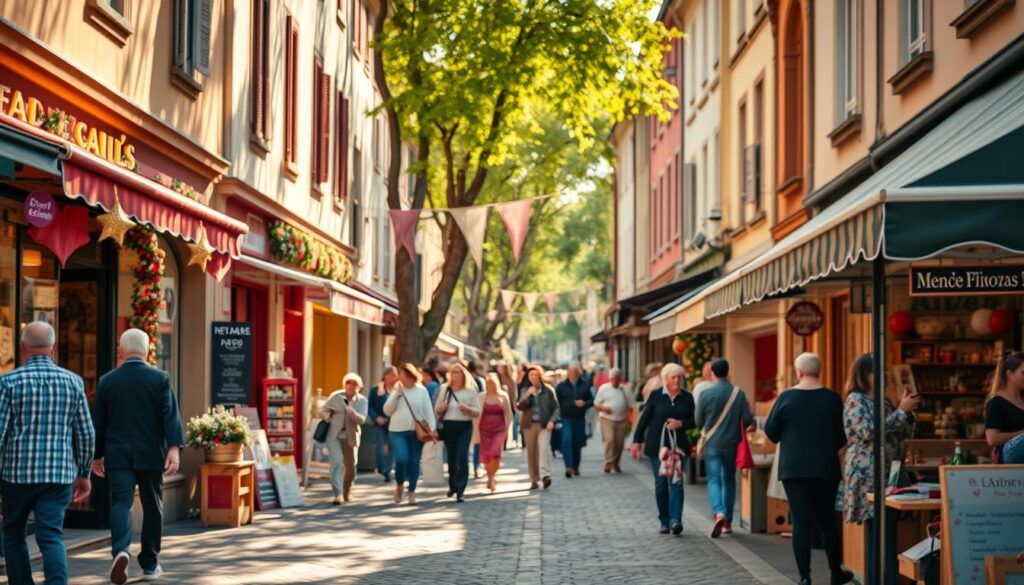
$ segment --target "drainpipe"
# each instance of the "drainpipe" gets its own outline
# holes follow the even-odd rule
[[[807,31],[805,38],[805,50],[808,57],[808,61],[807,90],[808,101],[806,103],[805,116],[808,128],[807,135],[807,180],[805,186],[805,199],[813,193],[814,175],[814,109],[814,99],[815,93],[813,84],[815,61],[815,53],[813,45],[814,34],[813,1],[806,1]]]

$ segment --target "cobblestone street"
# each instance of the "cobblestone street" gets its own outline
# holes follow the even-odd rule
[[[390,503],[391,486],[384,486],[375,475],[360,475],[354,503],[340,507],[329,506],[329,491],[323,480],[306,493],[306,508],[257,514],[256,524],[236,530],[200,529],[196,522],[178,523],[167,528],[162,558],[166,583],[237,585],[300,583],[341,584],[545,584],[633,583],[738,584],[777,582],[755,577],[695,527],[696,516],[689,512],[686,530],[681,538],[658,535],[648,469],[629,460],[622,476],[605,476],[600,469],[600,440],[596,436],[585,451],[581,478],[563,479],[561,461],[554,461],[554,484],[548,492],[529,492],[522,452],[507,452],[497,495],[485,495],[484,480],[472,481],[467,502],[459,507],[445,498],[441,486],[420,488],[421,505],[412,507]],[[110,552],[104,548],[71,556],[72,583],[87,585],[106,583]],[[130,582],[135,582],[140,573],[133,559]]]

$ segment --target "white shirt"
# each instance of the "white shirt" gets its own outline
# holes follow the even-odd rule
[[[431,430],[436,430],[436,420],[433,407],[428,393],[424,386],[418,384],[411,388],[405,388],[400,385],[398,389],[390,394],[383,407],[385,415],[390,416],[389,430],[393,432],[415,431],[415,422],[410,411],[410,407],[414,410],[416,419],[426,422]],[[404,393],[405,399],[401,399]]]
[[[595,403],[612,409],[611,413],[600,412],[600,418],[618,422],[626,419],[629,408],[629,398],[626,391],[621,385],[617,387],[609,383],[605,383],[599,390],[595,399]]]
[[[447,398],[447,409],[442,419],[446,421],[471,421],[475,416],[479,416],[480,412],[480,408],[479,394],[474,387],[457,390],[452,389],[449,395],[449,386],[445,385],[438,389],[436,397],[435,411],[437,406],[443,403]],[[466,413],[459,408],[459,404],[463,404],[471,408],[473,414]]]

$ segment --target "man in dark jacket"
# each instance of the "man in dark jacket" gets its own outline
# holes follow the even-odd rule
[[[177,402],[167,373],[146,364],[150,342],[149,335],[138,329],[129,329],[121,335],[118,354],[123,361],[121,366],[105,375],[99,381],[94,408],[94,417],[97,439],[93,470],[96,475],[107,478],[110,489],[110,516],[113,562],[110,575],[112,584],[126,583],[131,541],[131,510],[137,485],[143,510],[140,561],[144,580],[158,579],[163,571],[158,562],[162,529],[162,496],[164,475],[177,473],[180,453],[184,440]]]
[[[582,448],[586,439],[585,433],[586,417],[587,410],[593,406],[594,398],[589,385],[581,376],[581,369],[578,363],[574,363],[569,366],[566,379],[559,383],[555,390],[559,403],[562,421],[562,437],[561,450],[566,470],[565,474],[568,479],[574,475],[578,476]]]

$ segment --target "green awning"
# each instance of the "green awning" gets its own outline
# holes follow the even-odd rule
[[[12,160],[55,175],[61,175],[60,163],[62,150],[60,146],[40,139],[22,132],[4,124],[0,124],[0,157]]]

